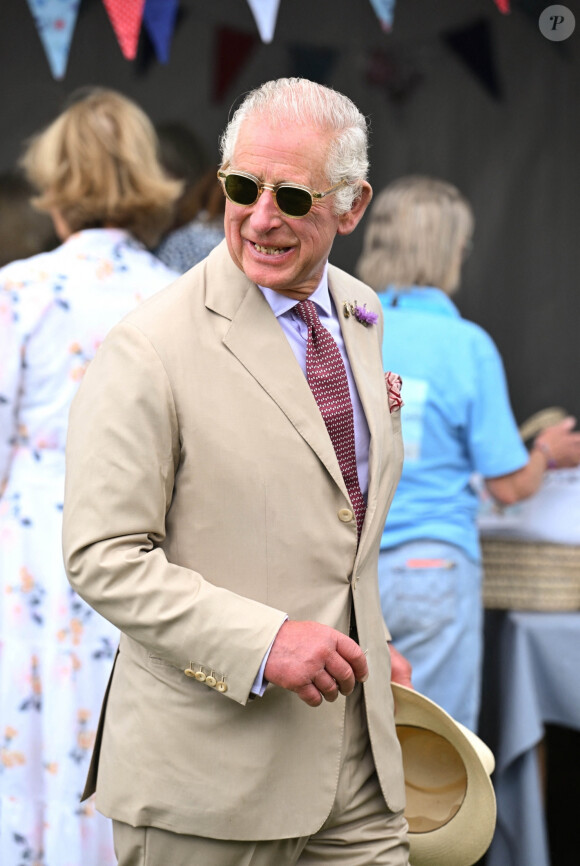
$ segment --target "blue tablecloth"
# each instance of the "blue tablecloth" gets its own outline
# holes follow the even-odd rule
[[[495,753],[496,768],[493,778],[498,807],[497,829],[486,859],[487,866],[550,866],[550,861],[540,773],[536,746],[543,740],[545,723],[552,723],[580,730],[580,613],[557,613],[502,611],[487,611],[485,623],[485,652],[482,711],[480,721],[480,734]]]

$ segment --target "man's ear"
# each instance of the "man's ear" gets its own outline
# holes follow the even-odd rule
[[[363,181],[361,185],[361,192],[358,198],[354,202],[352,208],[346,213],[339,215],[339,221],[337,234],[342,235],[350,234],[356,227],[362,218],[372,198],[373,193],[372,188],[367,181]]]

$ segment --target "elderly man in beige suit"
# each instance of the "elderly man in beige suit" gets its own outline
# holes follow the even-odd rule
[[[334,238],[354,231],[369,202],[366,120],[346,96],[303,79],[279,79],[249,93],[223,135],[220,179],[226,195],[225,240],[203,261],[113,329],[90,366],[72,410],[67,457],[64,546],[68,575],[75,590],[122,631],[85,795],[96,789],[98,810],[112,818],[119,866],[280,866],[320,864],[404,866],[408,859],[401,753],[394,727],[390,656],[376,582],[379,541],[403,462],[399,414],[390,407],[381,360],[382,321],[375,293],[327,262]],[[399,659],[401,681],[409,674]]]

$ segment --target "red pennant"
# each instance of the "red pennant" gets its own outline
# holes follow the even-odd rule
[[[217,30],[217,63],[213,64],[216,71],[215,75],[213,93],[214,100],[219,102],[223,99],[227,90],[236,78],[258,43],[258,39],[253,35],[226,27],[222,27]]]
[[[404,103],[424,77],[413,55],[407,50],[392,43],[383,47],[376,47],[367,57],[366,80],[369,85],[377,86],[394,102]]]
[[[499,10],[503,14],[510,14],[510,0],[494,0],[495,4]]]
[[[145,0],[102,0],[116,35],[124,57],[129,60],[133,60],[136,55],[144,8]]]

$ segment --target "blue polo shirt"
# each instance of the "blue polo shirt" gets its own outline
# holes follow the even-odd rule
[[[476,561],[480,558],[476,519],[478,498],[469,481],[474,472],[486,478],[498,477],[515,471],[527,463],[528,455],[520,437],[510,404],[502,360],[490,336],[479,326],[463,319],[453,302],[439,288],[413,287],[404,291],[391,288],[379,294],[384,314],[383,362],[385,370],[391,370],[402,375],[402,426],[405,454],[402,476],[390,509],[382,539],[381,550],[419,539],[436,539],[457,545]]]

